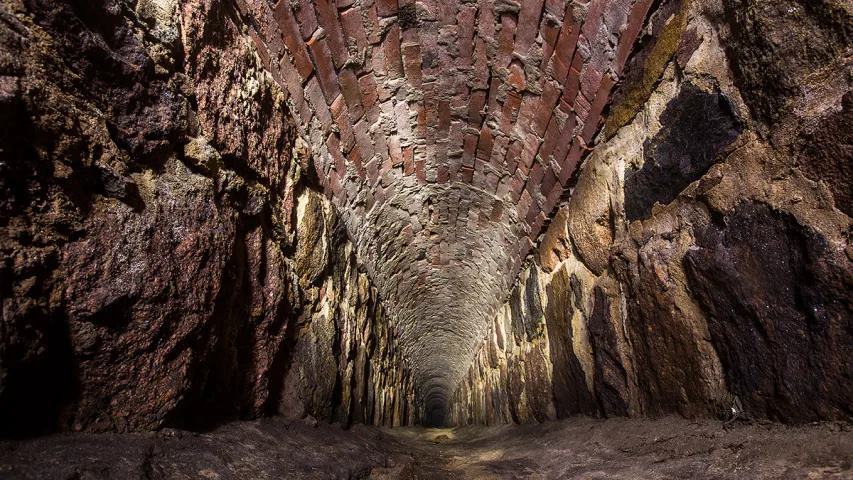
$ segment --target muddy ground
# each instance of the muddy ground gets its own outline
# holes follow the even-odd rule
[[[61,479],[208,478],[212,479],[263,478],[323,479],[330,478],[422,479],[531,479],[544,478],[599,479],[742,478],[746,479],[809,478],[853,479],[853,426],[846,424],[823,424],[800,427],[676,419],[639,420],[580,418],[531,426],[471,427],[448,430],[413,428],[386,429],[358,426],[345,430],[333,425],[314,426],[275,419],[228,424],[206,434],[167,430],[154,434],[121,435],[111,434],[61,434],[23,441],[0,442],[0,478]]]

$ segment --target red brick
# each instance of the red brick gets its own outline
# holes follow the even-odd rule
[[[400,138],[397,134],[390,137],[388,144],[389,149],[389,153],[393,166],[403,165],[403,153],[402,148],[400,142]]]
[[[654,0],[638,0],[634,5],[629,15],[628,22],[620,37],[614,64],[617,74],[621,74],[634,43],[638,35],[641,30],[648,11]]]
[[[393,16],[398,13],[398,4],[397,0],[376,0],[377,10],[379,15],[384,17]]]
[[[494,39],[496,30],[495,23],[493,0],[480,0],[477,23],[477,28],[478,36],[489,42]]]
[[[515,43],[515,37],[517,25],[516,17],[508,13],[501,14],[501,30],[498,37],[498,54],[495,65],[496,68],[506,68],[510,62]]]
[[[416,176],[419,183],[423,185],[427,183],[426,175],[425,162],[421,159],[417,159],[415,162]]]
[[[325,38],[319,38],[313,37],[307,44],[317,69],[317,75],[325,96],[327,103],[331,104],[340,93],[337,81],[337,75],[332,61],[330,52]]]
[[[602,77],[602,72],[598,69],[593,64],[589,64],[584,70],[581,77],[581,81],[580,92],[587,100],[592,101],[600,85]]]
[[[514,174],[518,166],[518,161],[523,147],[522,143],[516,140],[511,143],[507,149],[506,157],[506,172],[511,175]]]
[[[356,145],[349,153],[347,156],[348,160],[355,166],[358,173],[361,179],[364,180],[366,177],[366,173],[364,169],[361,155],[359,147]]]
[[[402,151],[403,153],[403,157],[404,171],[405,175],[409,175],[413,174],[415,170],[414,161],[414,152],[413,147],[403,147]]]
[[[564,161],[572,142],[572,137],[576,124],[576,119],[573,113],[570,113],[564,124],[563,128],[560,132],[553,154],[553,158],[560,164]]]
[[[351,8],[341,12],[341,23],[345,37],[349,41],[353,41],[359,52],[365,51],[369,44],[363,22],[362,16],[362,12],[360,8]]]
[[[526,89],[526,79],[525,74],[523,68],[519,62],[513,62],[510,66],[510,72],[508,80],[508,84],[520,92]]]
[[[449,182],[450,178],[450,174],[448,165],[444,164],[437,164],[437,183],[445,183]]]
[[[402,62],[400,38],[400,28],[396,23],[389,30],[382,42],[383,51],[385,56],[385,73],[390,78],[399,78],[404,75],[404,71]]]
[[[566,81],[562,97],[569,104],[573,103],[579,91],[580,85],[580,74],[583,67],[583,60],[579,52],[576,52],[572,62],[568,77]]]
[[[440,100],[438,107],[439,118],[438,125],[438,130],[442,132],[448,132],[450,127],[451,119],[450,102],[447,100]]]
[[[489,68],[485,41],[481,38],[477,37],[475,41],[473,81],[472,88],[477,89],[487,89],[489,86]]]
[[[331,133],[327,138],[326,146],[334,162],[334,168],[343,175],[346,170],[346,161],[341,151],[340,141],[336,133]]]
[[[499,171],[504,171],[504,164],[509,138],[502,135],[500,135],[495,138],[494,145],[489,161],[490,165],[495,169]]]
[[[407,44],[403,46],[405,74],[407,79],[414,88],[422,88],[421,56],[420,44]]]
[[[305,87],[305,94],[314,112],[321,124],[324,132],[328,132],[331,127],[333,120],[325,100],[324,94],[319,82],[316,77],[310,78]]]
[[[330,107],[331,113],[339,130],[343,149],[343,151],[348,152],[355,145],[355,140],[349,113],[347,106],[342,95],[339,95]]]
[[[578,94],[572,107],[578,120],[585,123],[591,106],[584,96]]]
[[[358,78],[358,82],[361,95],[361,99],[362,107],[364,108],[366,117],[369,123],[373,124],[379,119],[379,112],[376,81],[372,73],[368,73]]]
[[[374,145],[368,131],[368,124],[363,120],[353,125],[353,128],[357,144],[361,154],[362,159],[366,162],[370,160],[375,154]]]
[[[371,186],[376,185],[379,177],[378,167],[376,158],[374,158],[363,165],[367,173],[367,180]]]
[[[474,169],[470,167],[463,166],[460,170],[461,181],[471,185],[473,181]]]
[[[561,167],[559,182],[564,188],[569,187],[568,182],[576,169],[581,157],[582,151],[580,146],[580,142],[575,141],[564,163]]]
[[[462,159],[462,163],[464,166],[473,167],[474,163],[475,154],[477,146],[478,140],[478,136],[473,134],[465,134],[464,146]]]
[[[486,92],[482,90],[476,90],[471,93],[468,111],[468,117],[469,125],[473,128],[479,128],[483,121],[482,111],[485,105],[486,99]]]
[[[474,35],[474,30],[476,15],[476,7],[463,6],[459,10],[457,17],[457,31],[458,61],[457,65],[461,67],[469,67],[472,63],[472,57],[474,45],[473,41]]]
[[[545,69],[553,53],[559,35],[560,29],[557,24],[550,22],[546,19],[543,19],[543,23],[541,28],[541,32],[543,39],[541,68]]]
[[[368,42],[371,44],[376,44],[380,42],[382,33],[379,21],[379,17],[376,2],[366,9],[366,16],[368,22],[366,26],[367,30],[366,31],[368,38]]]
[[[546,82],[542,94],[540,106],[534,113],[534,117],[531,126],[532,130],[540,137],[544,135],[550,119],[560,95],[560,90],[550,82]]]
[[[513,123],[516,121],[521,102],[521,97],[518,93],[510,91],[511,92],[507,92],[506,99],[501,112],[501,120],[500,127],[501,131],[508,132],[512,129]]]
[[[598,129],[598,125],[601,114],[605,106],[609,100],[611,90],[615,84],[609,74],[603,77],[597,92],[590,108],[589,113],[586,119],[582,133],[582,137],[587,144],[591,143],[593,136]]]
[[[543,161],[547,162],[553,153],[561,134],[556,117],[552,116],[540,147],[539,154]]]
[[[492,150],[494,145],[494,136],[491,130],[486,125],[481,130],[476,157],[486,161],[490,159]]]
[[[555,79],[563,85],[566,81],[581,29],[580,24],[573,21],[573,7],[571,2],[567,2],[564,20],[555,48],[553,60]]]
[[[289,0],[280,0],[275,4],[274,11],[274,17],[280,28],[284,37],[285,44],[293,57],[295,66],[303,81],[307,79],[313,71],[314,67],[308,54],[300,33],[299,28],[292,14],[290,7]]]
[[[296,21],[299,26],[303,40],[308,40],[312,36],[318,25],[314,8],[314,2],[309,0],[298,0],[298,2],[290,2],[291,4],[295,4],[299,6],[294,12],[294,16]]]
[[[543,6],[543,0],[521,0],[521,9],[519,13],[518,24],[523,27],[516,32],[516,38],[514,51],[523,56],[527,55],[528,51],[533,44],[539,32],[538,26]]]
[[[354,74],[349,68],[344,68],[340,73],[338,80],[341,92],[349,109],[350,117],[353,123],[361,119],[364,114],[364,110],[362,106],[361,97],[362,97],[359,85],[359,81]]]

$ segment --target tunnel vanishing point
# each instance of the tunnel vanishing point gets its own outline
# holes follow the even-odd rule
[[[16,439],[63,432],[209,431],[229,422],[269,417],[346,425],[458,427],[468,425],[527,424],[577,417],[752,419],[790,424],[851,421],[853,412],[853,13],[846,0],[193,0],[3,0],[0,4],[0,362],[0,435]]]

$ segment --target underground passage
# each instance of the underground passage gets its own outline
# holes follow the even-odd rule
[[[853,3],[844,0],[1,0],[0,10],[0,478],[237,478],[501,479],[506,478],[853,478]]]

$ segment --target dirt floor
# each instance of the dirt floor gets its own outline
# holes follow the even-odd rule
[[[472,479],[609,479],[742,478],[746,479],[809,478],[853,479],[853,426],[846,424],[823,424],[798,427],[676,419],[638,420],[621,419],[599,420],[580,418],[537,425],[493,427],[469,427],[450,430],[413,428],[381,429],[359,426],[346,430],[333,425],[312,426],[275,419],[228,424],[212,432],[199,434],[168,430],[156,434],[122,435],[62,434],[24,441],[0,443],[0,478],[63,479],[207,478],[211,479],[266,478]]]

